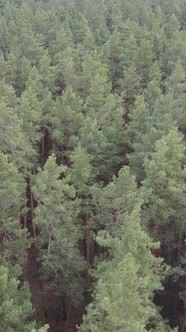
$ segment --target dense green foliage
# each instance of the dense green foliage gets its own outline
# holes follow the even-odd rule
[[[178,324],[182,332],[186,326],[185,267],[185,236],[186,178],[185,157],[186,119],[186,0],[25,0],[0,1],[0,263],[1,330],[10,332],[19,331],[35,332],[36,326],[31,316],[32,310],[27,286],[18,286],[18,279],[29,264],[29,252],[37,250],[37,279],[46,283],[48,288],[62,303],[67,314],[73,306],[87,305],[87,310],[79,330],[83,332],[123,331],[128,332],[158,332],[173,331]],[[180,304],[184,312],[179,317],[175,307],[173,317],[165,305],[172,288],[176,289],[173,300]],[[160,294],[164,286],[167,293],[167,299],[161,301],[161,295],[154,301],[154,295]]]
[[[0,271],[0,318],[1,322],[0,331],[5,332],[3,331],[12,332],[21,332],[19,331],[28,332],[46,332],[47,326],[42,329],[34,329],[36,324],[34,322],[30,323],[27,321],[28,317],[32,314],[32,306],[30,302],[29,294],[27,285],[23,285],[19,288],[19,283],[14,277],[10,275],[10,273],[7,268],[1,266]]]

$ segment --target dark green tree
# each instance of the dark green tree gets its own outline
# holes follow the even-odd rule
[[[42,265],[43,277],[49,280],[58,294],[63,294],[69,302],[76,303],[82,299],[82,280],[79,273],[85,268],[84,261],[80,254],[78,243],[82,235],[80,225],[77,224],[77,220],[79,211],[78,202],[75,198],[76,193],[74,187],[67,183],[71,180],[65,177],[66,166],[57,166],[55,156],[50,156],[44,166],[43,170],[39,169],[38,174],[33,177],[33,183],[32,190],[34,197],[38,204],[35,210],[35,217],[34,222],[38,229],[39,233],[36,242],[39,252],[39,259]]]
[[[1,265],[0,270],[0,316],[1,322],[0,331],[3,332],[5,331],[10,332],[21,332],[19,331],[28,332],[46,332],[48,325],[40,329],[36,329],[36,322],[29,322],[29,318],[30,318],[33,312],[32,307],[30,300],[30,296],[28,288],[28,285],[25,284],[20,286],[20,282],[16,278],[12,277],[7,268]]]

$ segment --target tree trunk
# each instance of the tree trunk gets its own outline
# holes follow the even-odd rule
[[[45,130],[46,129],[42,128],[42,132],[41,145],[41,164],[44,165],[45,161]]]
[[[65,327],[65,332],[68,332],[69,330],[69,325],[71,320],[71,316],[72,302],[70,298],[69,300],[67,309],[67,313]]]
[[[186,308],[184,304],[184,311],[183,318],[183,322],[181,326],[180,332],[185,332],[186,330]]]
[[[46,300],[46,290],[47,292],[46,287],[47,289],[46,285],[46,281],[44,278],[43,282],[42,293],[42,301],[39,311],[39,321],[43,323],[45,323],[45,316]]]
[[[31,188],[30,191],[30,201],[31,215],[31,220],[33,232],[33,237],[36,238],[36,229],[34,221],[34,206],[33,195],[31,191]]]
[[[177,249],[177,256],[178,256],[177,258],[179,259],[185,255],[185,248],[183,236],[182,232],[181,231],[178,235],[178,237],[177,244],[178,242]]]
[[[24,218],[24,228],[27,228],[27,212],[25,212],[24,215],[23,220]],[[26,202],[24,208],[27,209]]]
[[[23,269],[23,273],[24,281],[28,281],[28,258],[26,250],[24,254]]]
[[[86,215],[85,220],[85,225],[86,229],[85,234],[85,256],[87,264],[86,277],[87,282],[87,286],[90,287],[91,285],[91,280],[90,276],[89,271],[91,256],[90,246],[91,236],[91,220],[89,215]]]
[[[24,213],[23,220],[24,228],[27,228],[27,193],[28,183],[28,179],[29,178],[25,177],[25,182],[26,184],[24,196],[24,207],[25,211]]]

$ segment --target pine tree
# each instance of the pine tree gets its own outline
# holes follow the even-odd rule
[[[186,119],[184,110],[186,101],[185,96],[186,81],[185,72],[184,68],[181,63],[179,59],[175,65],[175,67],[170,75],[165,82],[166,92],[169,96],[170,93],[175,106],[171,114],[173,118],[176,122],[178,126],[182,131],[184,134],[186,123]]]
[[[1,144],[1,151],[7,155],[10,161],[14,161],[13,162],[19,170],[23,169],[30,168],[32,159],[35,153],[31,145],[27,136],[23,129],[23,123],[21,119],[19,119],[17,115],[13,109],[9,107],[3,102],[1,102],[0,113],[0,124],[1,132],[0,130]]]
[[[54,152],[59,156],[59,160],[68,165],[69,161],[69,155],[77,145],[79,141],[78,132],[82,125],[83,119],[82,109],[83,109],[82,101],[76,94],[70,86],[64,92],[62,96],[57,99],[53,112],[52,125],[52,136],[54,143]]]
[[[30,6],[30,3],[23,1],[19,9],[18,16],[17,14],[16,21],[16,35],[14,41],[14,47],[20,55],[25,57],[30,61],[32,65],[36,65],[42,55],[44,50],[41,48],[36,37],[34,35],[33,26],[32,28],[33,20],[33,12]]]
[[[174,250],[171,243],[176,240],[178,234],[182,234],[185,228],[184,223],[184,204],[186,198],[185,195],[185,180],[186,174],[184,165],[185,155],[185,147],[182,141],[182,137],[174,127],[167,135],[165,135],[155,143],[155,151],[150,156],[145,158],[144,164],[145,168],[146,176],[145,180],[142,182],[143,186],[142,190],[146,191],[146,203],[143,211],[144,219],[149,225],[152,231],[153,230],[153,226],[158,224],[163,226],[161,242],[170,250]],[[172,256],[170,252],[167,258],[168,262],[172,264]],[[176,246],[181,246],[177,242]]]
[[[87,265],[86,278],[87,287],[90,287],[90,277],[89,270],[92,264],[94,256],[94,243],[92,237],[92,229],[95,227],[92,221],[93,213],[93,203],[91,190],[93,185],[94,175],[92,171],[91,159],[91,155],[89,155],[85,149],[78,145],[74,150],[70,156],[71,163],[70,167],[68,171],[71,183],[72,183],[76,190],[77,196],[79,200],[79,222],[81,222],[81,226],[84,233],[84,239],[85,243],[84,250],[84,254],[86,261]]]
[[[128,71],[130,67],[135,63],[133,61],[136,48],[137,48],[137,43],[135,34],[135,30],[140,29],[137,25],[129,20],[124,23],[120,20],[118,25],[118,19],[117,23],[112,34],[110,36],[108,40],[103,47],[104,51],[104,57],[106,58],[106,62],[109,68],[112,85],[112,89],[118,93],[122,92],[121,85],[122,79],[126,78],[122,75]]]
[[[41,83],[42,83],[43,87],[44,88],[48,89],[53,92],[55,91],[55,87],[54,83],[55,77],[54,72],[54,68],[51,64],[51,60],[52,61],[47,51],[46,51],[44,55],[41,58],[39,62],[38,69],[39,74]]]
[[[149,78],[149,83],[147,84],[147,88],[145,89],[144,94],[146,100],[148,104],[150,113],[152,114],[152,112],[153,112],[156,100],[159,98],[162,92],[161,86],[162,82],[162,76],[159,64],[157,63],[159,62],[154,62],[151,68],[150,67]]]
[[[108,75],[108,70],[107,66],[102,64],[97,52],[94,52],[86,58],[83,64],[83,75],[78,78],[80,86],[86,94],[83,96],[85,100],[84,111],[85,115],[79,133],[79,140],[82,146],[87,149],[88,153],[93,156],[92,163],[95,169],[95,174],[97,174],[100,181],[108,182],[112,175],[116,173],[121,160],[120,154],[121,154],[123,139],[123,112],[121,100],[118,96],[111,94],[111,86]]]
[[[37,143],[40,139],[41,138],[40,129],[41,123],[42,107],[42,103],[40,99],[40,95],[42,92],[42,86],[39,80],[38,72],[36,68],[34,67],[31,72],[29,78],[27,82],[27,86],[23,93],[22,93],[20,101],[20,104],[18,108],[18,113],[19,117],[23,120],[24,130],[26,131],[30,141],[33,146],[35,147]]]
[[[132,150],[128,155],[129,162],[137,177],[137,179],[140,183],[145,177],[144,170],[144,158],[147,157],[148,158],[155,149],[155,145],[158,140],[162,138],[163,135],[167,135],[172,128],[177,126],[176,120],[174,116],[175,112],[179,112],[175,103],[170,94],[165,95],[161,94],[156,100],[153,107],[153,112],[150,112],[148,105],[144,102],[144,98],[140,97],[136,99],[136,104],[135,104],[130,116],[131,120],[130,125],[127,129],[126,137],[129,137],[129,143]]]
[[[79,251],[78,242],[81,237],[81,232],[80,225],[77,224],[77,220],[79,211],[78,206],[78,202],[75,198],[76,193],[75,192],[74,187],[68,184],[69,179],[65,177],[66,167],[64,166],[57,166],[55,156],[50,156],[44,166],[43,170],[39,169],[38,174],[33,177],[33,183],[32,190],[34,197],[38,204],[35,210],[35,217],[34,222],[39,232],[36,243],[39,250],[39,260],[41,260],[43,276],[51,282],[58,294],[63,294],[71,302],[77,303],[81,299],[82,293],[82,281],[79,274],[85,267],[84,262]]]
[[[126,128],[126,141],[129,146],[130,152],[127,157],[128,157],[130,165],[136,176],[138,181],[140,181],[144,178],[143,161],[146,154],[148,150],[146,152],[144,141],[146,135],[149,129],[149,120],[150,116],[148,108],[144,100],[144,96],[137,97],[132,110],[129,116],[129,120],[130,120],[129,124]]]
[[[148,39],[148,35],[147,33],[147,37],[142,35],[140,39],[140,44],[136,51],[135,55],[134,56],[134,62],[136,66],[138,75],[142,76],[141,77],[141,85],[140,83],[141,88],[147,87],[146,86],[149,79],[149,75],[151,67],[153,64],[153,63],[155,56],[153,53],[152,49],[152,45],[150,41]],[[143,34],[143,29],[142,32]]]
[[[5,19],[2,15],[0,21],[0,48],[2,52],[5,55],[3,56],[7,56],[8,53],[10,49],[10,37],[9,30]]]
[[[154,289],[162,289],[159,273],[162,274],[161,260],[154,257],[150,251],[158,246],[152,242],[147,234],[142,229],[140,223],[140,207],[142,200],[138,195],[134,177],[129,178],[129,168],[123,168],[120,172],[119,177],[111,183],[104,189],[100,203],[100,212],[98,216],[100,224],[105,225],[105,229],[98,232],[96,239],[99,245],[105,247],[108,258],[103,261],[98,263],[94,274],[97,280],[92,303],[87,306],[87,314],[84,318],[83,323],[79,329],[81,331],[132,331],[137,330],[147,332],[150,327],[151,331],[170,331],[170,329],[164,322],[159,314],[158,310],[152,302]]]
[[[24,205],[24,191],[25,189],[24,180],[21,174],[19,174],[17,170],[13,164],[8,162],[8,158],[4,155],[0,153],[0,209],[1,213],[0,224],[0,234],[1,256],[1,262],[10,266],[17,264],[23,265],[23,263],[26,249],[30,246],[30,242],[27,237],[27,233],[25,229],[22,229],[20,220],[21,216],[21,211]]]
[[[63,51],[56,54],[54,60],[55,65],[55,69],[56,81],[59,92],[59,93],[63,92],[64,88],[67,87],[74,87],[75,85],[75,66],[74,51],[72,47],[68,46]]]
[[[48,325],[43,328],[39,329],[36,328],[36,322],[29,322],[29,318],[32,314],[32,306],[30,300],[30,296],[28,288],[28,284],[20,285],[20,282],[16,278],[12,277],[7,268],[1,265],[0,270],[0,318],[1,322],[0,331],[14,332],[46,332]]]

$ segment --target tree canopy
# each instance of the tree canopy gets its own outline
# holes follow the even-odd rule
[[[158,332],[184,331],[186,327],[185,247],[186,227],[185,223],[186,193],[185,143],[186,133],[186,9],[185,0],[27,0],[0,1],[0,263],[0,311],[1,331],[46,332],[48,328],[69,332],[77,330],[76,325],[81,332],[123,331]]]

